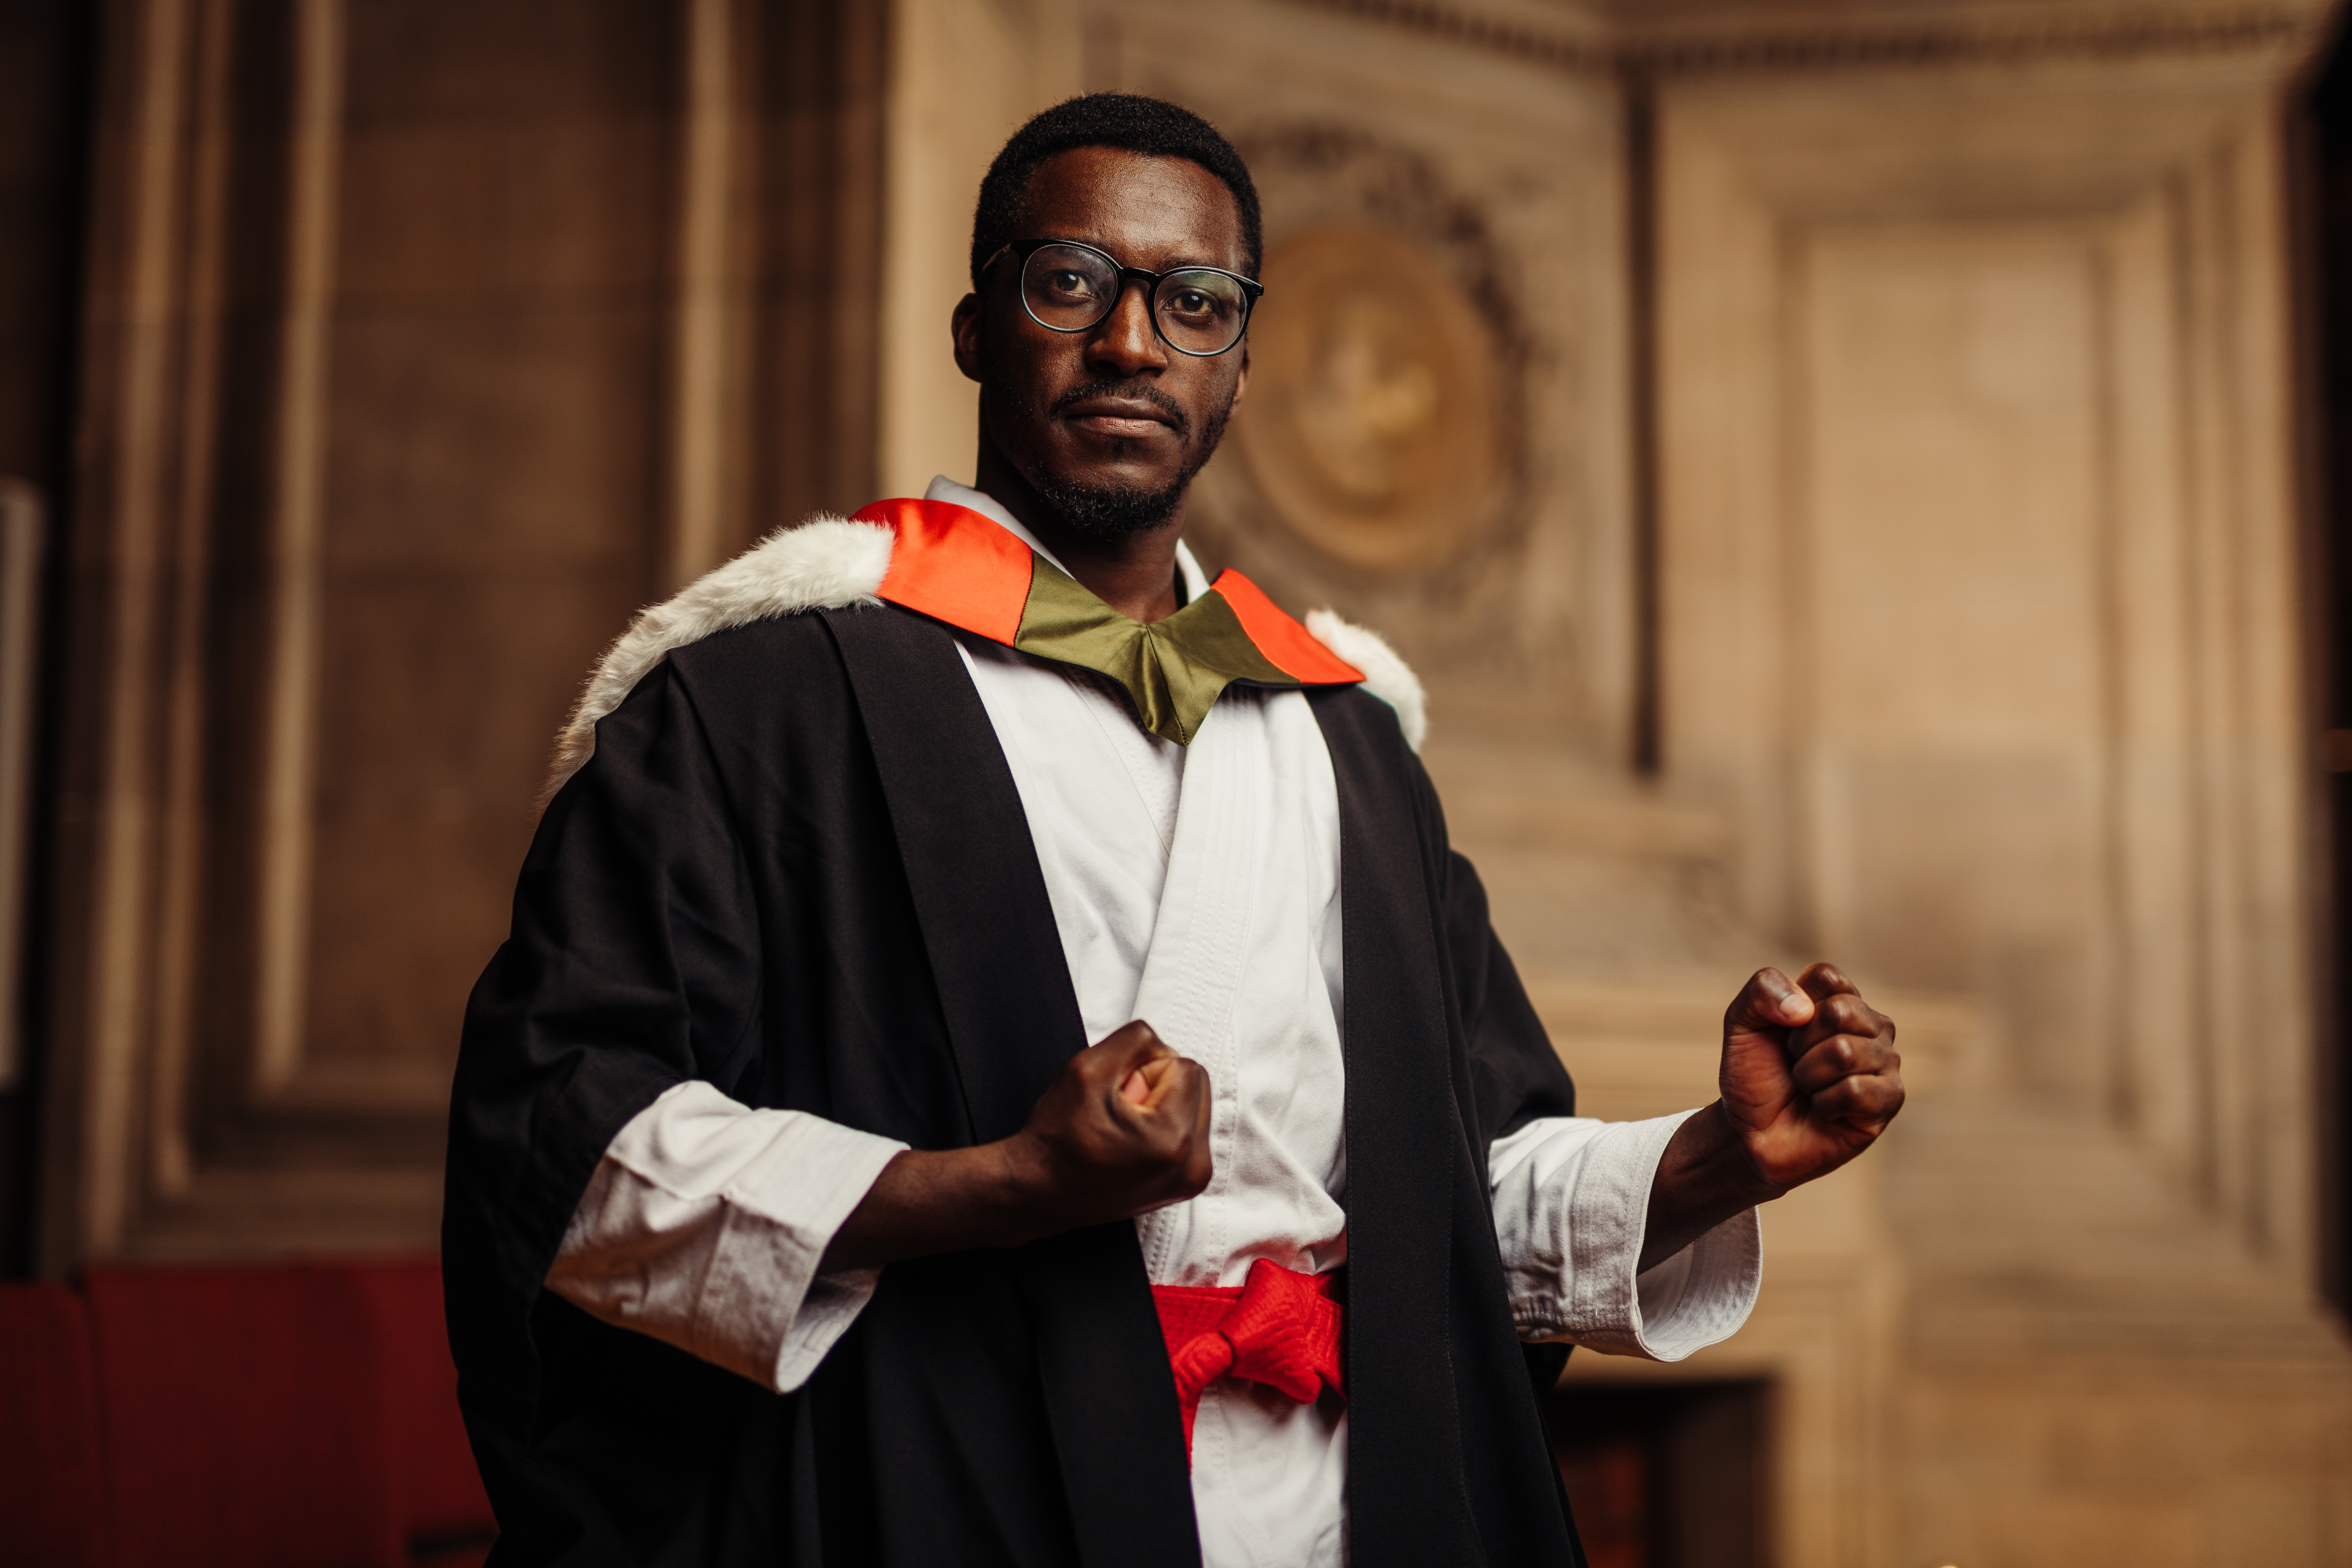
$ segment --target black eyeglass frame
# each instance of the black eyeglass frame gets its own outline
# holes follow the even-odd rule
[[[1102,313],[1092,321],[1077,327],[1060,327],[1041,319],[1031,306],[1024,288],[1015,285],[1025,315],[1045,330],[1066,334],[1093,331],[1117,309],[1130,282],[1141,284],[1154,332],[1169,349],[1188,357],[1213,358],[1229,353],[1244,341],[1255,307],[1265,291],[1262,283],[1224,268],[1203,265],[1189,265],[1160,272],[1126,266],[1102,248],[1078,241],[1047,238],[1021,245],[1009,242],[1000,247],[978,270],[982,279],[1008,254],[1013,256],[1024,273],[1027,260],[1040,249],[1064,246],[1099,257],[1117,272],[1119,287],[1108,299]],[[1232,279],[1245,291],[1242,319],[1234,341],[1219,350],[1203,352],[1186,349],[1171,339],[1151,304],[1160,285],[1168,279],[1202,271]]]

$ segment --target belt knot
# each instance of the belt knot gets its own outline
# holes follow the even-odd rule
[[[1262,1258],[1254,1261],[1245,1284],[1240,1288],[1152,1286],[1179,1397],[1189,1455],[1199,1402],[1206,1386],[1222,1376],[1265,1384],[1298,1404],[1313,1404],[1325,1386],[1344,1394],[1340,1358],[1345,1314],[1332,1296],[1337,1276],[1302,1274]]]

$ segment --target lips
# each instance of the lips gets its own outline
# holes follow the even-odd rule
[[[1096,436],[1121,440],[1150,438],[1164,431],[1182,438],[1186,422],[1172,402],[1130,392],[1115,393],[1082,387],[1054,408],[1054,416]]]
[[[1172,426],[1165,415],[1150,405],[1113,400],[1094,400],[1072,407],[1062,417],[1091,432],[1108,437],[1145,439]]]

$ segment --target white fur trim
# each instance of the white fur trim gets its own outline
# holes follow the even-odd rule
[[[896,535],[887,527],[822,515],[772,532],[744,553],[709,573],[663,604],[643,610],[602,658],[560,734],[550,775],[541,798],[542,805],[593,754],[596,722],[617,708],[638,681],[670,652],[731,627],[810,609],[879,605],[876,592],[887,572]]]
[[[555,755],[541,800],[541,806],[593,755],[596,722],[617,708],[642,678],[672,651],[731,627],[811,609],[879,605],[876,593],[887,574],[896,536],[886,527],[821,515],[772,532],[746,552],[710,572],[663,604],[643,610],[603,656],[558,738]],[[1406,742],[1417,752],[1427,735],[1426,698],[1418,678],[1381,636],[1323,609],[1309,612],[1305,624],[1311,636],[1365,675],[1365,689],[1395,709]]]
[[[1328,608],[1310,611],[1304,621],[1307,631],[1339,658],[1365,674],[1364,690],[1390,705],[1396,711],[1405,740],[1417,753],[1428,732],[1425,692],[1419,679],[1382,637],[1369,629],[1346,622]]]

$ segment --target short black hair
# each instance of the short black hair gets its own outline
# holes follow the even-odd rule
[[[1262,268],[1262,226],[1258,198],[1246,165],[1231,143],[1205,119],[1175,104],[1148,96],[1100,91],[1069,99],[1037,114],[1014,132],[995,158],[981,184],[975,213],[970,261],[975,289],[982,267],[1008,241],[1034,174],[1047,159],[1081,147],[1102,146],[1149,155],[1188,159],[1218,177],[1233,195],[1239,211],[1247,272],[1255,278]]]

